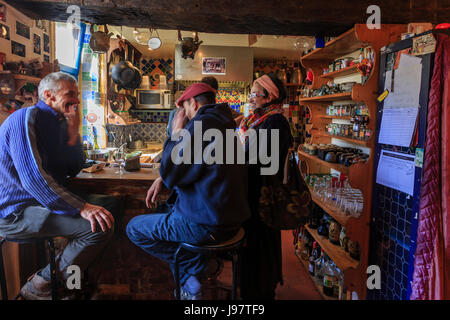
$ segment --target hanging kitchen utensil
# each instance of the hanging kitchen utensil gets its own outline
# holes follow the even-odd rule
[[[197,51],[200,45],[204,41],[199,41],[198,34],[196,31],[195,35],[195,39],[191,37],[186,37],[182,38],[181,36],[181,32],[182,31],[178,30],[178,38],[181,42],[182,58],[186,59],[189,58],[194,59],[195,52]]]
[[[136,27],[133,32],[134,38],[136,41],[138,43],[142,45],[146,45],[151,35],[145,32],[140,32]]]
[[[119,88],[130,89],[132,90],[138,88],[142,80],[141,72],[136,68],[128,61],[121,61],[113,67],[112,72],[112,77],[113,81],[117,84]]]
[[[90,29],[91,36],[90,38],[89,45],[92,51],[96,53],[104,53],[108,51],[110,47],[110,39],[113,34],[114,33],[108,33],[108,29],[106,25],[104,25],[105,31],[106,32],[98,31],[94,32],[94,26],[95,25],[91,24]]]
[[[287,82],[287,75],[285,69],[279,69],[276,74],[277,78],[279,78],[285,85]]]
[[[150,50],[156,50],[160,48],[162,43],[161,39],[160,39],[158,31],[155,29],[151,29],[150,27],[150,39],[149,39],[147,44]],[[156,36],[153,36],[153,31],[157,32],[156,33]]]
[[[293,72],[291,78],[291,83],[300,84],[303,82],[303,77],[301,71],[299,67],[296,67]]]

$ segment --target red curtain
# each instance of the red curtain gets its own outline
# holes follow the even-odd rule
[[[412,288],[410,299],[435,300],[450,299],[450,37],[446,34],[435,34],[437,41],[433,74],[431,83],[428,110],[427,131],[425,146],[425,155],[423,171],[417,241]]]

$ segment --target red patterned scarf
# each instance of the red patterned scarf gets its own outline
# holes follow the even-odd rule
[[[242,143],[246,142],[244,138],[247,130],[258,126],[262,123],[269,117],[274,114],[283,113],[282,106],[281,104],[276,104],[261,108],[256,108],[253,114],[247,117],[242,120],[239,129],[239,133]]]

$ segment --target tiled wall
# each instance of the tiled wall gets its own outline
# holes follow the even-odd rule
[[[219,88],[218,93],[217,91],[216,99],[217,103],[228,103],[232,109],[236,110],[237,112],[241,112],[241,108],[245,103],[245,95],[244,97],[245,91],[243,88]]]
[[[81,88],[82,106],[82,139],[94,145],[93,126],[97,133],[97,142],[100,148],[106,147],[106,137],[104,134],[104,125],[105,109],[101,102],[101,91],[99,77],[99,61],[100,57],[98,53],[93,53],[89,46],[90,32],[88,28],[83,40],[81,60],[81,76],[79,80]],[[92,123],[87,120],[92,118],[92,119],[97,119]]]
[[[166,79],[168,83],[172,83],[174,76],[174,63],[173,59],[169,58],[165,59],[164,58],[156,59],[149,59],[144,57],[140,62],[140,66],[143,76],[149,76],[149,80],[153,88],[157,87],[160,81],[154,77],[158,74],[166,75]]]
[[[107,142],[109,147],[119,147],[121,142],[124,143],[129,140],[130,134],[133,140],[141,140],[145,142],[163,143],[167,136],[167,123],[139,123],[141,124],[123,125],[107,125],[107,129],[110,133],[114,133],[115,138],[117,139],[113,140],[110,134]]]
[[[151,110],[130,110],[129,112],[136,116],[137,117],[143,122],[147,123],[164,122],[168,123],[169,117],[169,115],[172,110],[172,109],[168,110],[163,110],[159,111]]]

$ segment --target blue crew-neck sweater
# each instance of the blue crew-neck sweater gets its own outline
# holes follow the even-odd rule
[[[27,207],[40,205],[49,209],[52,213],[72,216],[78,214],[86,202],[68,190],[65,186],[68,177],[75,176],[82,168],[84,157],[81,142],[73,146],[68,146],[67,121],[63,118],[59,117],[58,113],[40,100],[36,105],[18,110],[9,116],[0,127],[0,218],[4,218],[11,214],[18,214]]]

